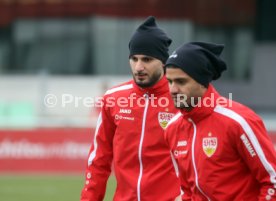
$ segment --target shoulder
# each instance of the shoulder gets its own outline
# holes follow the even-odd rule
[[[242,104],[232,101],[232,105],[227,106],[229,107],[216,106],[214,110],[214,112],[218,114],[223,121],[227,121],[229,124],[234,125],[234,124],[239,126],[243,128],[243,129],[247,129],[251,127],[250,125],[252,125],[258,123],[263,124],[262,120],[253,110]]]
[[[121,94],[120,95],[123,93],[126,93],[132,90],[133,88],[133,83],[132,81],[128,81],[128,82],[123,83],[119,85],[115,86],[108,90],[106,92],[104,95],[105,96],[113,96],[117,94]]]
[[[176,126],[180,123],[180,120],[182,116],[182,114],[183,113],[180,112],[176,113],[173,117],[168,123],[165,129],[168,130]]]

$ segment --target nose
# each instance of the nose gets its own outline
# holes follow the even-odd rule
[[[135,64],[135,70],[138,72],[143,71],[145,68],[143,62],[140,60],[138,60]]]
[[[179,90],[178,86],[173,82],[171,84],[170,82],[169,89],[171,94],[177,94]]]

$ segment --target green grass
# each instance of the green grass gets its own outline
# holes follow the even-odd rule
[[[12,174],[5,175],[1,174],[0,177],[0,199],[3,201],[67,201],[76,201],[80,200],[80,193],[82,188],[84,184],[84,175],[32,175],[34,174],[26,175],[17,175],[19,174],[11,175]],[[110,177],[107,188],[106,194],[105,201],[111,201],[113,196],[114,191],[116,186],[116,182],[114,177]]]

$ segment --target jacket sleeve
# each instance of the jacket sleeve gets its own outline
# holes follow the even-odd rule
[[[276,155],[275,150],[271,141],[267,133],[264,125],[261,119],[257,117],[255,118],[251,117],[241,122],[241,129],[239,135],[236,139],[239,153],[256,179],[260,185],[260,193],[258,199],[261,200],[276,200]]]
[[[179,179],[181,180],[181,184],[182,198],[183,201],[192,201],[192,194],[190,189],[186,181],[187,180]]]
[[[85,180],[85,185],[82,191],[81,196],[81,201],[102,201],[104,197],[106,188],[106,184],[109,176],[111,172],[111,165],[113,157],[113,138],[115,130],[115,126],[113,121],[110,115],[110,107],[106,107],[105,100],[103,100],[103,106],[99,115],[93,141],[89,152],[86,171]]]

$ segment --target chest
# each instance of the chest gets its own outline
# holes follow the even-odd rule
[[[175,109],[173,104],[168,104],[163,107],[160,106],[160,98],[151,99],[147,99],[144,97],[136,97],[138,98],[129,99],[129,104],[125,105],[118,105],[112,108],[111,113],[111,117],[113,121],[116,128],[114,137],[117,142],[126,143],[133,141],[139,142],[141,140],[141,136],[144,140],[142,145],[147,145],[147,143],[153,144],[157,144],[163,137],[164,129],[175,113]]]
[[[209,166],[220,168],[220,167],[239,159],[237,151],[234,144],[233,134],[230,130],[226,128],[221,126],[219,122],[213,122],[211,121],[207,124],[201,124],[189,123],[182,127],[180,129],[177,133],[179,133],[177,140],[174,147],[174,155],[181,167],[185,169],[191,168],[195,163],[198,167],[205,168]]]

